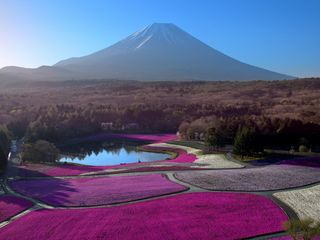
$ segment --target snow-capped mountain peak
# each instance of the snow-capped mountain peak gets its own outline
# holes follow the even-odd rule
[[[72,58],[58,62],[50,73],[50,80],[54,80],[54,75],[52,71],[59,71],[58,77],[59,81],[65,73],[67,79],[107,79],[156,80],[261,80],[290,79],[292,77],[249,65],[238,61],[212,48],[173,24],[169,23],[154,23],[132,34],[111,46],[87,56]],[[44,71],[33,71],[32,75],[34,79],[41,78],[42,80],[46,78]],[[41,73],[41,77],[36,75],[37,72]],[[24,76],[29,75],[24,73]]]

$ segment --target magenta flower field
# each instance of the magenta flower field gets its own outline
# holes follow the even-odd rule
[[[158,174],[148,174],[150,175],[102,177],[88,178],[64,179],[58,179],[54,178],[50,179],[34,180],[20,180],[11,182],[11,187],[16,191],[23,194],[40,200],[48,204],[55,206],[84,206],[101,205],[124,202],[151,197],[183,191],[187,189],[186,187],[170,181],[164,175]]]
[[[0,239],[12,240],[41,239],[53,240],[68,239],[80,240],[85,239],[139,240],[144,239],[162,240],[181,239],[187,240],[202,239],[237,239],[269,233],[277,232],[282,230],[281,224],[288,219],[285,213],[270,200],[262,196],[248,194],[226,193],[191,193],[127,205],[108,208],[43,210],[35,211],[0,229]]]
[[[58,166],[54,165],[35,164],[31,163],[28,163],[18,167],[18,175],[22,177],[38,177],[59,176],[72,176],[79,175],[83,173],[98,171],[100,171],[106,169],[107,167],[84,166],[83,166],[67,164]]]
[[[185,151],[181,149],[166,147],[159,147],[149,146],[147,145],[142,148],[146,149],[152,151],[152,150],[157,151],[165,151],[177,153],[178,155],[176,158],[169,160],[171,162],[190,163],[194,162],[197,159],[195,155],[193,154],[189,154]],[[168,161],[168,160],[164,160],[167,161]]]
[[[0,222],[4,221],[23,211],[27,209],[33,205],[31,202],[24,199],[13,196],[9,196],[5,195],[4,196],[0,196]]]

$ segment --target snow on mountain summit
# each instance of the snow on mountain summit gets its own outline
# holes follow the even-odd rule
[[[162,44],[174,44],[172,45],[183,44],[187,40],[193,38],[193,37],[179,28],[175,25],[171,23],[155,23],[146,27],[141,30],[134,33],[124,40],[125,41],[136,41],[138,45],[136,48],[140,48],[141,47],[145,44],[149,42],[156,41],[160,42]]]

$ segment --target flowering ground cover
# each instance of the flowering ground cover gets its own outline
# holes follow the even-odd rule
[[[250,163],[250,165],[257,166],[265,166],[273,164],[278,164],[282,162],[287,160],[291,160],[295,158],[298,158],[298,156],[294,155],[285,155],[283,154],[279,155],[280,154],[276,155],[268,156],[265,158],[253,160],[251,160],[247,163]]]
[[[124,202],[151,197],[183,191],[188,188],[173,182],[169,181],[165,175],[157,174],[151,174],[149,175],[119,176],[107,177],[82,178],[66,179],[58,179],[54,178],[50,179],[32,180],[18,180],[10,183],[11,187],[16,191],[23,194],[40,200],[48,204],[55,206],[86,206],[101,205]]]
[[[259,195],[232,193],[188,193],[179,195],[132,204],[108,208],[37,210],[0,229],[0,239],[13,240],[36,239],[45,239],[49,240],[68,239],[72,240],[91,239],[137,240],[146,239],[160,240],[182,239],[186,240],[203,239],[238,239],[282,231],[282,223],[288,219],[285,213],[269,199]]]
[[[13,196],[6,195],[2,195],[1,197],[0,195],[0,222],[4,221],[23,211],[27,209],[33,205],[32,203],[24,199]]]
[[[220,169],[227,168],[243,168],[244,166],[238,163],[228,160],[224,154],[205,154],[203,155],[199,155],[197,159],[193,162],[199,165],[202,165],[207,168],[217,168],[215,169],[222,168]]]
[[[197,155],[202,153],[202,150],[186,146],[181,145],[173,144],[162,142],[157,142],[159,143],[154,143],[147,146],[152,147],[162,148],[161,147],[165,148],[174,149],[178,149],[186,151],[189,154]]]
[[[280,192],[273,194],[274,196],[282,201],[288,205],[298,214],[299,218],[303,219],[310,218],[316,221],[320,222],[320,185],[315,185],[317,186],[307,188],[288,191]]]
[[[122,169],[120,169],[116,171],[108,172],[114,174],[115,173],[126,173],[141,172],[145,172],[164,171],[175,171],[190,170],[190,166],[177,165],[167,166],[161,166],[159,165],[155,166],[152,165],[148,166],[138,166],[134,168]],[[101,171],[103,172],[98,172],[98,176],[100,174],[107,174],[109,173],[105,171]],[[195,168],[193,166],[191,170],[202,170],[202,168]]]
[[[59,176],[73,176],[91,174],[89,175],[96,174],[119,173],[129,172],[133,172],[137,170],[141,171],[144,169],[145,171],[176,170],[186,170],[190,169],[190,166],[172,166],[174,165],[167,166],[163,166],[159,167],[159,161],[153,161],[155,162],[139,163],[125,164],[113,166],[106,166],[98,167],[79,165],[63,164],[65,165],[51,165],[53,166],[42,164],[29,164],[22,166],[18,166],[18,176],[23,177],[45,177],[52,176],[50,177]],[[181,159],[178,155],[177,159]],[[170,160],[162,162],[170,162]]]
[[[320,168],[320,157],[308,157],[304,158],[296,158],[282,161],[281,164],[294,165],[300,166],[304,166],[311,167]]]
[[[228,160],[223,154],[203,154],[201,150],[196,148],[179,145],[171,144],[161,142],[163,143],[156,143],[145,146],[144,148],[157,150],[161,150],[175,152],[180,155],[176,158],[169,161],[172,162],[176,162],[187,163],[185,162],[195,163],[194,167],[205,168],[242,168],[242,165],[233,161]]]
[[[189,163],[194,162],[197,158],[195,154],[189,153],[186,151],[182,149],[171,147],[157,146],[153,146],[147,145],[142,148],[151,151],[162,151],[173,152],[177,154],[177,157],[173,159],[169,160],[164,160],[167,161],[181,163]]]
[[[269,165],[271,166],[243,169],[211,171],[192,171],[176,173],[175,175],[178,179],[199,187],[211,190],[221,190],[244,191],[263,191],[283,189],[307,185],[313,183],[320,181],[320,169],[308,167],[285,165]]]
[[[76,165],[69,164],[53,165],[52,165],[28,163],[20,166],[17,166],[16,169],[15,173],[17,176],[24,177],[38,177],[59,176],[71,176],[78,175],[83,173],[90,172],[98,171],[108,168],[106,167],[96,167],[92,166]]]

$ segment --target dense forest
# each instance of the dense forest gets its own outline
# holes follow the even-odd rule
[[[232,143],[238,129],[241,125],[247,125],[258,130],[266,145],[272,145],[286,148],[297,145],[304,138],[313,149],[319,144],[320,104],[320,79],[313,78],[287,81],[216,82],[150,82],[106,80],[51,82],[34,82],[24,83],[14,82],[0,83],[0,124],[6,125],[16,139],[25,136],[26,141],[33,142],[41,139],[51,142],[57,142],[76,137],[103,132],[177,132],[180,128],[181,136],[192,139],[207,135],[210,128],[212,133],[219,129],[224,129],[223,133],[226,143]]]

